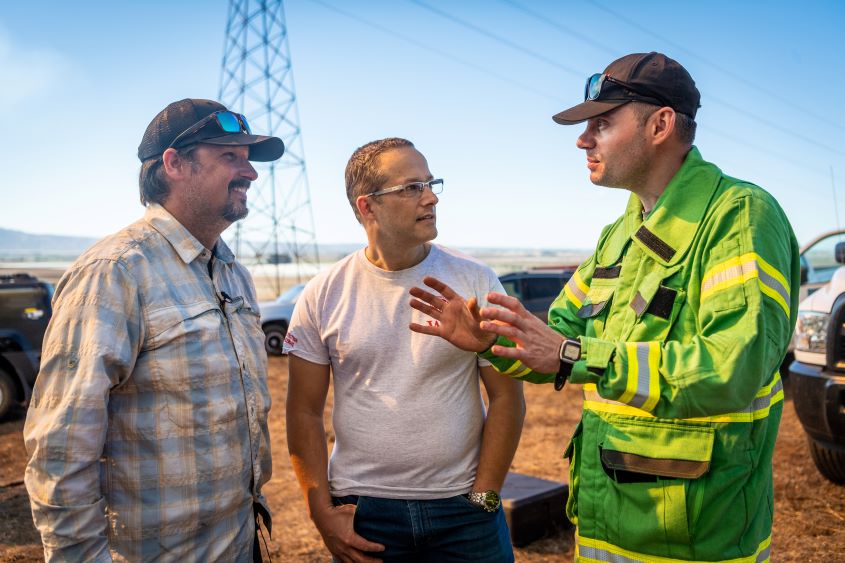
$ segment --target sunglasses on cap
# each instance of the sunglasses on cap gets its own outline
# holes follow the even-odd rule
[[[243,115],[227,110],[219,110],[208,115],[191,126],[177,136],[170,144],[167,148],[176,148],[184,140],[189,138],[214,121],[223,133],[240,133],[251,134],[251,130],[246,119]]]
[[[614,83],[635,93],[645,98],[657,101],[664,106],[674,107],[668,99],[661,95],[644,87],[632,85],[614,78],[606,73],[596,73],[589,77],[586,82],[584,96],[584,102],[598,99],[606,82]]]

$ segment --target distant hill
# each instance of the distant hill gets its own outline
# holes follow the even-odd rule
[[[0,228],[0,262],[23,262],[72,261],[98,240],[98,238],[35,234]],[[498,271],[508,271],[530,267],[577,264],[590,254],[588,250],[572,249],[500,248],[488,248],[458,247],[461,251],[476,257],[485,262]],[[362,247],[364,243],[352,244],[335,244],[318,244],[321,263],[331,263]],[[280,257],[279,264],[291,260],[286,254]]]
[[[25,261],[64,258],[74,258],[94,243],[98,239],[89,237],[81,237],[35,234],[0,228],[0,259]]]

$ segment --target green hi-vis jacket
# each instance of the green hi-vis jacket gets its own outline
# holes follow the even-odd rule
[[[796,239],[784,212],[768,193],[754,185],[725,176],[693,147],[645,221],[640,200],[633,194],[624,215],[603,231],[594,254],[580,266],[549,311],[549,325],[564,335],[581,338],[583,358],[575,364],[569,381],[584,385],[583,416],[566,454],[570,461],[568,516],[577,525],[576,556],[577,561],[710,561],[761,562],[769,559],[773,510],[772,455],[782,410],[783,390],[778,372],[795,324],[799,281],[799,257]],[[499,371],[537,383],[551,382],[554,376],[533,373],[518,362],[485,354]]]

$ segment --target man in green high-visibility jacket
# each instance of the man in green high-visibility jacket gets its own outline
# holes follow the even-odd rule
[[[566,453],[571,465],[567,514],[577,527],[575,556],[578,561],[662,562],[697,561],[768,562],[773,515],[772,455],[783,405],[783,390],[778,371],[795,324],[799,281],[799,258],[796,240],[785,214],[772,196],[755,185],[725,175],[692,145],[700,95],[689,73],[677,62],[657,52],[624,56],[588,79],[583,102],[553,117],[560,124],[588,122],[576,145],[585,151],[592,183],[632,191],[625,214],[603,230],[594,253],[578,269],[550,309],[548,326],[532,316],[512,297],[491,293],[488,301],[499,306],[480,309],[432,277],[424,282],[437,293],[414,287],[412,306],[440,321],[432,326],[411,325],[413,331],[440,336],[462,348],[478,352],[504,374],[560,388],[566,380],[584,385],[583,415]]]

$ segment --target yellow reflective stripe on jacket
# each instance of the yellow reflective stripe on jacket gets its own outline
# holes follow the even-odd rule
[[[626,344],[628,370],[626,388],[624,394],[619,398],[619,402],[650,412],[654,409],[659,398],[659,369],[660,347],[658,342],[630,342]]]
[[[684,560],[638,553],[615,546],[607,542],[582,537],[576,531],[575,538],[575,560],[586,562],[640,563],[706,563],[689,560]],[[757,551],[753,555],[721,561],[723,563],[764,563],[770,561],[771,543],[771,535],[758,545]]]
[[[740,422],[748,423],[767,417],[772,406],[782,401],[784,397],[783,386],[779,373],[775,372],[773,379],[770,383],[760,389],[750,405],[741,411],[706,417],[694,417],[682,420],[697,422],[715,422],[719,423]],[[584,403],[582,408],[598,413],[620,414],[648,418],[657,418],[652,414],[645,410],[603,397],[598,393],[596,384],[590,383],[583,386]]]
[[[712,268],[704,275],[701,288],[701,301],[722,290],[744,283],[749,280],[757,278],[762,292],[779,304],[789,318],[790,313],[789,309],[790,293],[789,284],[782,274],[755,253],[747,253],[741,256],[730,259]]]
[[[576,271],[564,287],[564,292],[568,299],[574,304],[577,309],[581,308],[586,297],[589,287],[581,278],[579,271]]]
[[[531,372],[531,368],[524,367],[521,361],[516,360],[508,369],[500,373],[516,378],[523,376]],[[523,369],[517,372],[517,371],[521,366]]]

